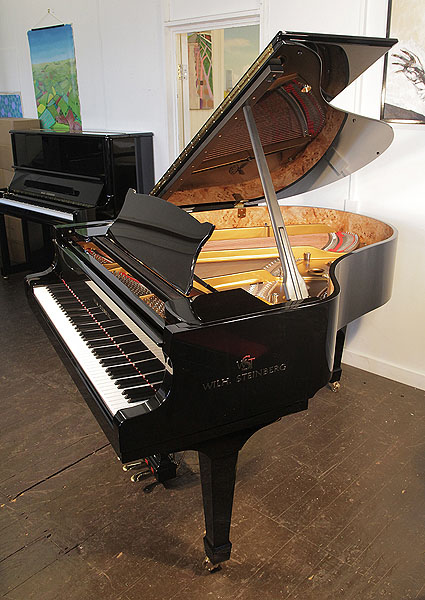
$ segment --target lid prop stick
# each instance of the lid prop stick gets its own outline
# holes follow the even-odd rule
[[[282,266],[283,284],[285,295],[288,300],[300,300],[309,296],[306,285],[301,275],[298,270],[280,209],[265,155],[258,132],[252,110],[249,105],[244,105],[243,110],[263,189],[265,199],[268,209],[279,255]]]

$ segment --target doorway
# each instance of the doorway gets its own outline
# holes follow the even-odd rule
[[[190,141],[257,57],[259,53],[259,25],[255,24],[182,33],[176,34],[177,88],[178,143],[180,152]]]

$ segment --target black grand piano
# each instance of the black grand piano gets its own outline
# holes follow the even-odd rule
[[[288,33],[279,33],[147,196],[129,190],[123,208],[115,221],[57,226],[55,264],[45,272],[27,277],[27,294],[122,463],[167,458],[169,453],[187,449],[198,450],[206,525],[204,545],[210,569],[230,557],[229,533],[238,453],[250,435],[284,415],[308,408],[308,399],[329,382],[338,385],[345,325],[388,301],[391,293],[396,239],[396,230],[383,222],[353,213],[314,207],[281,206],[277,200],[325,185],[349,174],[376,158],[393,140],[389,125],[333,108],[328,102],[392,46],[395,40]]]

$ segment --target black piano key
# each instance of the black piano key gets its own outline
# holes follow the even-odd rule
[[[99,358],[106,358],[113,355],[114,351],[118,350],[117,354],[121,351],[128,355],[128,354],[136,352],[145,350],[147,348],[139,341],[124,343],[117,349],[115,345],[111,341],[111,348],[101,347],[103,348],[93,348],[94,354]]]
[[[163,367],[162,363],[158,359],[154,358],[150,358],[143,361],[136,362],[132,361],[139,371],[140,371],[144,374],[145,372],[160,371]],[[112,367],[108,367],[106,370],[109,375],[114,379],[122,377],[129,376],[135,373],[135,369],[132,364],[128,363],[128,365],[121,365]]]
[[[93,352],[98,359],[106,358],[116,356],[122,355],[122,353],[112,342],[110,346],[97,349],[93,349]]]
[[[80,324],[86,324],[87,320],[96,323],[96,322],[100,323],[103,327],[103,323],[109,326],[117,325],[121,325],[121,321],[118,319],[111,319],[105,315],[101,310],[99,314],[94,315],[95,319],[88,313],[85,311],[81,315],[77,315],[69,318],[77,325]]]
[[[103,329],[114,338],[121,335],[125,335],[130,334],[134,335],[130,329],[124,325],[109,327],[106,325],[102,324]]]
[[[125,391],[124,394],[128,400],[129,403],[136,402],[147,399],[151,397],[155,394],[155,390],[151,386],[147,385],[143,387],[139,387],[131,388]]]
[[[99,348],[106,345],[112,343],[110,336],[105,335],[99,338],[86,340],[88,344],[91,348]],[[113,336],[113,341],[120,346],[128,343],[129,342],[137,341],[137,337],[133,334],[128,334],[124,335],[118,336]]]
[[[145,385],[149,387],[148,382],[145,378],[140,375],[136,375],[136,376],[119,379],[116,380],[115,383],[120,389],[127,390],[133,387]]]
[[[52,294],[57,300],[61,300],[65,301],[69,300],[73,300],[77,301],[75,297],[76,296],[73,296],[71,292],[66,289],[66,287],[64,291],[58,291],[52,290],[52,286],[49,286],[49,289]]]
[[[133,365],[126,360],[126,364],[118,365],[120,366],[108,367],[106,370],[109,375],[114,379],[122,378],[128,376],[136,375],[137,371]]]
[[[76,315],[72,316],[67,313],[67,315],[69,319],[73,324],[77,326],[82,325],[96,323],[92,316],[83,313],[80,315]],[[97,320],[97,315],[96,318]]]
[[[160,385],[163,379],[164,374],[164,370],[159,370],[149,373],[144,373],[138,377],[136,376],[119,379],[116,379],[115,382],[117,386],[124,390],[129,389],[138,385],[149,385],[156,388]]]
[[[150,404],[152,409],[158,408],[162,404],[155,397],[156,390],[161,386],[162,380],[152,387],[149,385],[131,388],[122,393],[128,400],[129,404],[140,401],[149,399]]]
[[[128,360],[123,354],[119,353],[115,356],[111,357],[107,357],[100,360],[100,362],[103,367],[116,366],[121,365],[128,364]],[[151,356],[151,353],[147,350],[143,351],[128,354],[128,357],[134,362],[138,361]]]
[[[118,343],[121,341],[130,341],[131,335],[133,340],[134,338],[133,333],[126,334],[122,334],[110,336],[102,330],[100,329],[98,330],[92,330],[85,332],[79,332],[82,338],[89,343],[99,340],[110,340],[111,336]]]
[[[80,333],[81,337],[87,341],[92,340],[101,339],[99,338],[105,339],[109,339],[105,332],[101,329],[99,328],[95,328],[97,329],[92,329],[84,332],[80,331]]]
[[[147,374],[145,374],[145,377],[150,384],[154,387],[157,388],[161,385],[164,378],[165,369],[162,370]]]
[[[92,308],[89,313],[83,306],[65,306],[61,303],[62,309],[65,313],[71,317],[75,315],[75,316],[82,315],[86,315],[88,318],[91,315],[105,315],[102,309],[98,307],[96,308]]]
[[[122,324],[122,322],[117,326],[115,323],[115,319],[109,323],[113,323],[111,324],[106,323],[108,322],[102,323],[102,328],[109,334],[113,336],[123,334],[128,334],[133,333],[128,327]]]
[[[62,305],[70,308],[74,306],[79,307],[84,310],[84,306],[85,307],[90,310],[100,309],[99,305],[94,302],[94,300],[85,302],[80,301],[76,298],[70,294],[66,297],[61,297],[55,294],[54,293],[54,297],[57,302]]]
[[[113,327],[109,327],[106,329],[102,324],[102,328],[93,320],[91,321],[93,322],[86,324],[82,324],[78,325],[78,329],[82,332],[94,331],[98,331],[104,329],[111,335],[113,336],[115,329],[116,328],[120,326],[118,325],[117,325]]]
[[[123,325],[121,320],[117,318],[111,319],[109,319],[105,318],[103,323],[100,319],[99,321],[104,329],[109,333],[111,329],[117,327],[117,326],[122,327]]]
[[[70,291],[66,290],[62,293],[58,292],[54,292],[49,288],[52,294],[59,302],[65,302],[63,303],[74,302],[79,303],[84,301],[78,296],[73,294]],[[93,296],[85,299],[85,303],[95,304],[95,300]]]

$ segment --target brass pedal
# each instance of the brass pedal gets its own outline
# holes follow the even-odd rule
[[[131,477],[131,481],[135,483],[142,481],[142,480],[153,476],[150,470],[145,470],[137,473],[134,473]]]
[[[146,464],[144,460],[140,460],[142,461],[137,461],[133,463],[129,463],[122,466],[123,471],[128,471],[142,468],[142,467],[146,466]]]

